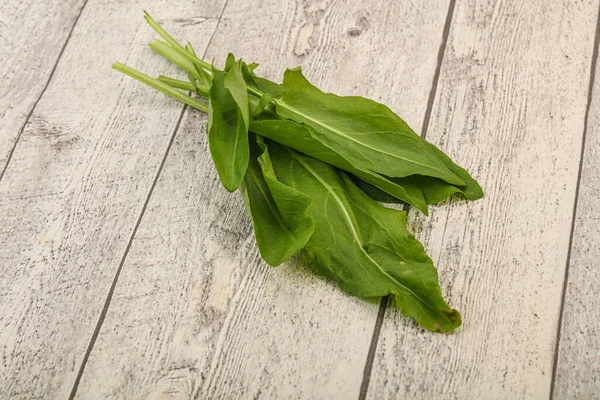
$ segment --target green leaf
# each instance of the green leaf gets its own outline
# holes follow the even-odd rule
[[[395,197],[414,206],[426,214],[428,213],[426,202],[421,189],[412,182],[412,178],[392,179],[369,170],[360,169],[351,163],[329,146],[326,142],[319,140],[318,135],[314,134],[310,127],[295,122],[291,120],[280,119],[267,112],[251,121],[251,130],[263,136],[349,172]]]
[[[435,177],[454,185],[464,186],[465,182],[449,169],[446,165],[410,127],[387,107],[379,103],[360,97],[343,97],[323,92],[308,82],[299,68],[285,71],[281,100],[276,101],[276,111],[281,116],[308,125],[325,141],[343,157],[362,170],[368,170],[394,178],[400,178],[412,175],[421,175]]]
[[[236,78],[229,79],[229,85],[226,84],[228,76],[233,70],[227,73],[214,69],[213,80],[209,93],[209,116],[208,123],[209,145],[212,158],[223,186],[230,191],[235,191],[241,184],[249,162],[248,126],[246,122],[248,118],[248,103],[243,104],[243,96],[240,96],[239,89],[235,87],[236,83]]]
[[[406,229],[406,212],[385,208],[364,193],[342,172],[325,163],[270,141],[268,145],[273,167],[279,181],[312,198],[313,202],[307,213],[316,222],[315,230],[304,250],[317,271],[334,279],[342,290],[360,297],[394,296],[397,306],[403,314],[413,318],[426,329],[446,333],[461,325],[460,313],[447,305],[442,296],[435,267],[419,242]]]
[[[251,214],[256,239],[261,256],[269,265],[276,266],[286,261],[304,247],[314,230],[314,222],[306,213],[312,201],[309,197],[278,181],[273,171],[267,150],[262,146],[262,139],[250,133],[250,162],[242,184],[240,188],[245,202]]]

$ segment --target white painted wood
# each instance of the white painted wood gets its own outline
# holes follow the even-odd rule
[[[600,271],[597,264],[600,259],[600,178],[600,166],[600,92],[599,69],[597,66],[588,122],[578,202],[568,277],[559,347],[554,394],[554,399],[591,399],[600,397],[600,299],[598,295],[600,284]]]
[[[306,272],[297,262],[272,269],[259,260],[250,222],[239,195],[227,193],[220,185],[209,156],[204,131],[205,117],[193,110],[184,119],[123,268],[114,297],[83,376],[78,397],[145,398],[357,398],[379,303],[348,297],[334,286]],[[284,68],[302,64],[308,76],[329,90],[372,96],[387,103],[418,129],[423,119],[437,60],[448,2],[414,1],[410,7],[395,1],[371,3],[367,9],[360,0],[311,3],[275,0],[260,2],[230,0],[208,53],[220,63],[228,51],[261,64],[258,71],[279,80]]]
[[[389,310],[384,321],[370,384],[369,398],[543,399],[549,397],[555,344],[587,99],[588,83],[598,7],[598,1],[569,2],[541,0],[523,2],[519,0],[489,1],[457,0],[428,137],[478,178],[486,193],[486,199],[471,203],[455,202],[435,208],[430,218],[412,217],[420,238],[438,267],[443,288],[451,305],[462,312],[464,326],[453,335],[435,335],[421,330],[393,310]]]
[[[78,22],[49,86],[26,127],[0,186],[0,398],[67,398],[70,392],[115,274],[176,125],[182,106],[112,70],[111,63],[120,60],[149,71],[175,71],[174,67],[154,56],[144,44],[155,35],[143,22],[141,6],[135,3],[106,0],[90,0]],[[223,2],[203,1],[194,5],[184,1],[148,0],[143,6],[158,14],[171,28],[195,41],[202,52],[214,30]]]
[[[36,102],[48,80],[63,47],[85,1],[81,0],[53,0],[47,1],[25,0],[9,0],[0,2],[0,174],[4,168],[10,152],[27,116]]]

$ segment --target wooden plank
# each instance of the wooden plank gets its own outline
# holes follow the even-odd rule
[[[2,59],[0,67],[0,133],[0,176],[1,176],[15,142],[30,112],[46,86],[61,51],[86,0],[54,0],[41,2],[33,0],[0,2],[0,52]]]
[[[562,315],[562,322],[553,397],[557,399],[589,399],[598,397],[600,393],[600,364],[598,360],[600,349],[600,303],[596,290],[600,285],[600,272],[597,265],[600,254],[600,238],[598,234],[600,223],[600,158],[600,94],[599,67],[596,66],[594,84],[587,123],[585,143],[572,244],[568,278]]]
[[[124,266],[111,306],[82,378],[78,393],[81,397],[210,398],[357,398],[379,304],[346,296],[333,285],[307,273],[297,262],[270,269],[259,259],[248,215],[239,195],[229,194],[221,187],[207,151],[204,116],[194,111],[186,114]],[[251,4],[241,0],[230,0],[208,53],[221,64],[227,51],[262,64],[258,69],[273,79],[280,79],[284,67],[302,64],[308,76],[325,88],[343,93],[364,94],[382,100],[419,128],[425,112],[448,6],[447,2],[416,1],[409,7],[391,0],[371,4],[367,13],[361,0],[314,3],[275,0]]]
[[[411,215],[419,236],[438,267],[443,288],[453,306],[462,311],[464,327],[453,335],[436,335],[422,331],[390,308],[384,321],[371,379],[368,398],[547,398],[549,394],[556,336],[579,162],[598,3],[589,1],[566,5],[561,1],[538,0],[525,2],[518,0],[477,2],[473,0],[459,0],[456,5],[430,126],[428,137],[478,178],[487,195],[484,200],[472,203],[454,202],[435,208],[430,218]]]
[[[155,34],[142,22],[142,11],[138,4],[105,0],[90,0],[78,22],[49,86],[27,125],[0,186],[0,328],[0,398],[67,398],[70,392],[117,270],[176,126],[182,106],[142,87],[134,81],[109,69],[113,61],[120,60],[150,71],[176,69],[153,55],[145,45]],[[151,0],[144,5],[159,14],[180,34],[186,33],[202,51],[214,31],[223,2],[191,5],[186,1]],[[132,16],[138,16],[138,22],[132,24]]]

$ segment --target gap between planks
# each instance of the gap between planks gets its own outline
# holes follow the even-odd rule
[[[555,343],[551,382],[550,387],[550,400],[554,400],[554,395],[557,371],[558,367],[561,336],[566,296],[568,286],[569,272],[570,267],[578,205],[585,152],[586,139],[589,123],[590,108],[592,103],[593,94],[593,90],[596,78],[596,70],[598,55],[598,48],[600,44],[600,2],[598,7],[595,37],[592,52],[590,76],[588,90],[588,96],[585,114],[585,119],[581,145],[579,166],[575,190],[575,196],[573,206],[568,249],[561,298]]]
[[[80,10],[79,13],[75,19],[67,37],[61,49],[45,84],[40,94],[32,106],[16,137],[12,147],[9,153],[5,164],[0,174],[0,180],[1,182],[6,172],[11,161],[12,157],[19,142],[23,132],[39,102],[49,86],[59,63],[68,44],[74,30],[89,0],[85,0],[85,1]]]
[[[421,130],[421,138],[426,139],[428,129],[434,102],[435,100],[442,64],[444,57],[455,7],[456,0],[450,0],[450,1],[442,35],[442,40],[439,47],[436,67],[433,78]],[[382,297],[378,314],[376,320],[363,374],[363,378],[359,393],[359,400],[365,400],[368,392],[371,375],[379,338],[386,312],[387,305],[390,300],[390,295]],[[403,210],[408,213],[411,205],[406,205]],[[581,175],[581,165],[580,163],[579,178]],[[595,58],[592,60],[595,66]],[[564,302],[564,290],[563,292],[563,304]],[[588,101],[588,112],[590,103]]]
[[[178,119],[163,157],[158,170],[145,200],[141,211],[123,254],[109,290],[102,310],[88,346],[69,396],[69,400],[75,399],[82,376],[103,324],[118,283],[118,279],[128,255],[152,195],[165,164],[184,116],[187,109],[187,105],[183,105]],[[229,0],[225,0],[223,7],[219,15],[217,23],[201,57],[204,58],[217,31],[227,5]],[[77,22],[77,20],[71,31],[71,33]]]

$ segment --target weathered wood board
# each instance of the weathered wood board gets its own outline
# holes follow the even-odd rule
[[[588,114],[576,215],[573,233],[567,284],[562,315],[562,320],[553,397],[557,399],[590,399],[600,396],[600,300],[597,289],[600,285],[600,270],[597,263],[600,258],[600,176],[598,172],[600,168],[600,86],[598,68],[596,66],[592,100]]]

